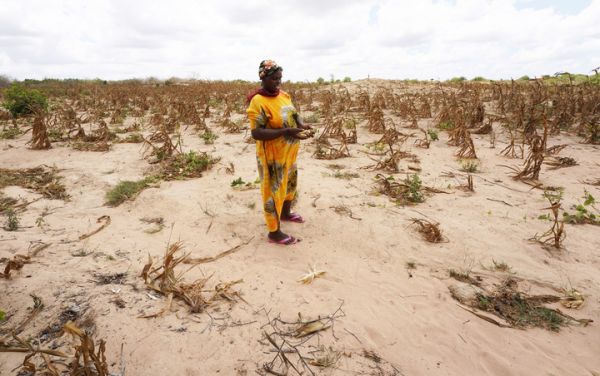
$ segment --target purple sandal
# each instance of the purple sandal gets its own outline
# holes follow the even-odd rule
[[[302,216],[296,213],[290,213],[289,217],[283,218],[282,216],[281,220],[284,221],[300,223],[304,223],[305,221]]]
[[[300,239],[298,239],[292,236],[288,236],[278,241],[269,238],[269,242],[281,245],[292,245],[297,243],[300,242]]]

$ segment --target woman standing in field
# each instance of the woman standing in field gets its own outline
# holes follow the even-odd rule
[[[280,230],[280,221],[287,221],[303,223],[304,219],[299,214],[291,212],[291,205],[296,196],[297,182],[298,175],[296,161],[299,148],[299,140],[307,138],[300,132],[311,128],[303,123],[293,105],[289,95],[280,89],[283,69],[272,60],[265,60],[260,63],[259,70],[259,77],[262,83],[260,89],[252,93],[249,97],[249,105],[247,112],[253,137],[256,141],[256,152],[263,204],[264,215],[269,233],[268,237],[270,242],[285,245],[296,244],[300,240]]]

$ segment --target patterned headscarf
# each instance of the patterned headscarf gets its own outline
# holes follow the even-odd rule
[[[261,80],[270,75],[280,70],[284,69],[275,62],[276,61],[270,60],[264,60],[260,63],[259,68],[259,77]]]

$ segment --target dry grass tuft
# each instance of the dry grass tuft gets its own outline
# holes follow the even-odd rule
[[[412,218],[410,219],[413,224],[418,226],[417,230],[427,242],[436,243],[447,242],[448,240],[443,236],[440,228],[439,227],[439,223],[436,223],[423,219]]]

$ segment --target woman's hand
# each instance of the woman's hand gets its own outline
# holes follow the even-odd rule
[[[290,137],[292,137],[298,139],[303,139],[298,134],[304,130],[300,128],[284,128],[284,135]]]

